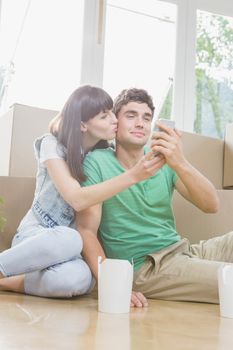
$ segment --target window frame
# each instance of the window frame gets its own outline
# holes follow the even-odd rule
[[[181,0],[177,1],[178,7],[178,14],[179,12],[177,23],[178,24],[177,37],[176,67],[175,74],[174,103],[174,115],[177,122],[177,126],[186,131],[193,132],[194,126],[194,121],[196,117],[196,79],[195,75],[196,57],[196,19],[197,10],[201,10],[227,16],[233,16],[233,3],[226,0]],[[185,39],[183,43],[183,49],[181,39],[182,33],[182,29],[185,34]],[[182,56],[182,50],[184,50],[183,57]]]

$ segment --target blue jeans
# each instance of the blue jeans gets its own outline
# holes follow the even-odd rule
[[[59,226],[52,228],[45,228],[38,225],[36,226],[31,226],[19,231],[14,237],[11,248],[1,253],[0,254],[0,272],[7,277],[16,275],[25,274],[24,288],[26,294],[47,297],[57,297],[68,298],[74,296],[83,294],[89,291],[93,284],[93,280],[91,272],[88,266],[81,256],[82,246],[82,240],[80,234],[75,230],[71,228],[63,226]]]

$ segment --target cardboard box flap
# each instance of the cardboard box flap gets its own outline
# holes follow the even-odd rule
[[[223,182],[223,188],[232,187],[233,187],[233,123],[226,125],[225,137],[224,156],[224,163]]]

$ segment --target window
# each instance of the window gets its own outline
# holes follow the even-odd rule
[[[224,132],[226,123],[233,122],[233,18],[198,10],[197,13],[197,26],[196,49],[196,117],[194,123],[194,128],[195,132],[220,138],[224,138]]]
[[[156,108],[155,112],[156,117],[171,118],[174,70],[175,62],[176,30],[176,5],[167,2],[152,0],[143,1],[139,0],[108,0],[107,3],[106,15],[104,69],[103,87],[114,97],[123,89],[133,87],[142,88],[146,89],[153,98]]]
[[[0,60],[0,101],[5,108],[15,102],[47,108],[54,109],[60,109],[68,96],[80,83],[83,24],[84,0],[39,0],[2,0],[0,42],[1,57]]]

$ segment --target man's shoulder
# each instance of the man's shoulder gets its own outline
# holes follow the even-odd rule
[[[98,183],[104,181],[105,178],[109,172],[112,168],[114,163],[113,159],[115,154],[114,150],[110,148],[106,149],[98,149],[88,153],[85,158],[84,161],[83,166],[85,175],[87,176],[87,180],[81,185],[83,186],[87,186]]]
[[[102,149],[97,149],[88,153],[85,158],[84,160],[84,164],[85,162],[94,161],[102,161],[108,158],[111,158],[115,153],[114,149],[110,148]]]

